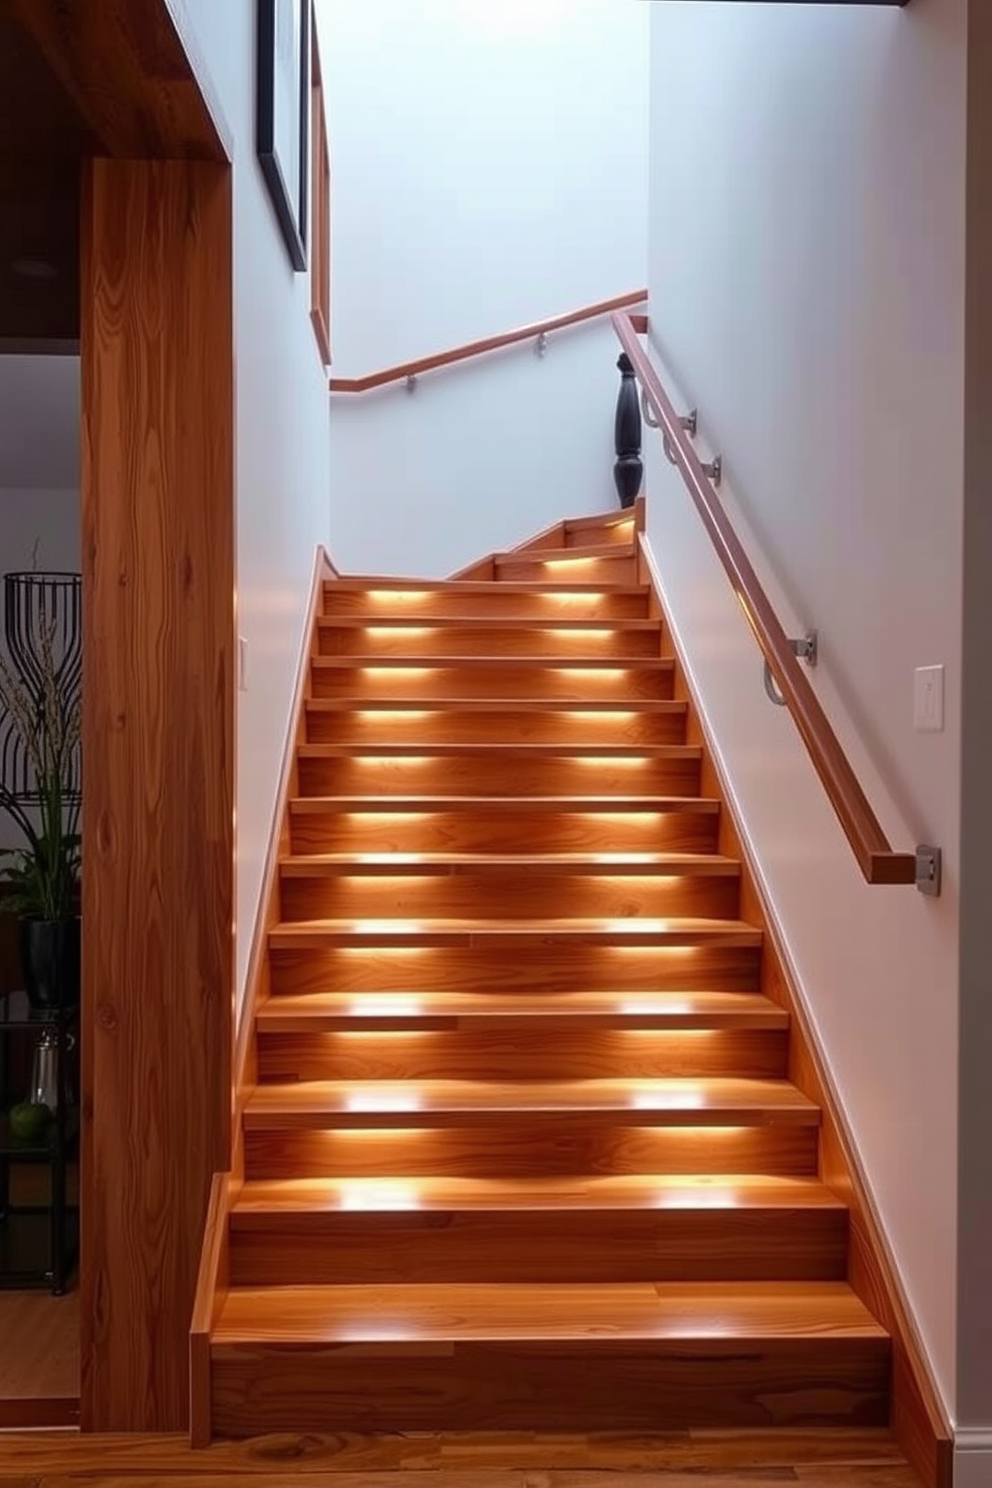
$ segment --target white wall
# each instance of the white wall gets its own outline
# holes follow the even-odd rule
[[[334,374],[355,377],[642,287],[646,278],[647,7],[638,0],[419,0],[319,0],[323,66],[327,83],[332,173]],[[444,574],[495,548],[512,545],[561,516],[615,507],[612,473],[617,342],[605,324],[555,337],[541,362],[531,342],[468,367],[426,376],[413,397],[403,387],[332,401],[333,530],[336,558],[351,571]]]
[[[40,570],[78,572],[81,566],[80,498],[78,489],[0,488],[0,576],[9,572],[36,568]],[[0,850],[21,845],[21,834],[4,813],[0,812]],[[2,621],[0,621],[0,648],[2,648]],[[0,607],[4,600],[0,586]]]
[[[963,470],[966,0],[919,0],[907,8],[756,4],[652,5],[650,273],[655,344],[686,399],[700,405],[703,437],[725,455],[728,505],[752,533],[755,559],[793,634],[818,627],[822,654],[813,682],[896,846],[935,841],[945,849],[944,898],[864,886],[787,716],[765,701],[756,649],[681,486],[652,443],[647,527],[660,574],[820,1037],[825,1048],[945,1399],[954,1403],[957,1036]],[[914,666],[945,663],[947,713],[944,733],[914,733],[911,714]]]
[[[239,694],[237,726],[237,968],[239,992],[243,991],[289,717],[316,545],[329,539],[329,432],[327,383],[309,319],[309,278],[292,271],[254,151],[255,6],[240,0],[183,0],[199,50],[234,138],[237,443],[237,631],[248,641],[247,690]]]

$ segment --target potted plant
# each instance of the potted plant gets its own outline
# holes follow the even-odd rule
[[[80,798],[73,781],[74,758],[80,735],[80,700],[66,698],[60,685],[54,654],[54,627],[41,626],[38,679],[32,688],[0,656],[0,713],[6,714],[31,767],[35,788],[29,796],[18,795],[0,780],[0,806],[22,832],[26,845],[0,854],[9,861],[0,874],[9,886],[5,903],[20,916],[20,946],[25,989],[34,1007],[72,1006],[78,1003],[80,976],[80,922],[78,912],[78,887],[81,857],[79,828]]]

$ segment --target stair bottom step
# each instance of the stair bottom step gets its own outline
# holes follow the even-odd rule
[[[221,1435],[240,1436],[266,1431],[559,1430],[650,1431],[713,1427],[880,1425],[887,1419],[890,1349],[883,1331],[843,1283],[765,1285],[477,1286],[293,1287],[231,1291],[215,1332],[212,1348],[213,1429]]]
[[[214,1431],[226,1437],[266,1431],[431,1431],[435,1430],[652,1431],[710,1427],[883,1426],[888,1415],[889,1339],[844,1283],[777,1284],[745,1286],[481,1287],[284,1287],[232,1290],[210,1347]]]

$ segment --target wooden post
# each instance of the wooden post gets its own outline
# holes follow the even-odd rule
[[[636,380],[630,359],[624,351],[616,363],[621,373],[621,381],[617,403],[615,425],[615,446],[617,458],[614,467],[614,478],[621,507],[626,509],[632,506],[641,489],[643,474],[643,465],[641,457],[642,427]]]
[[[98,160],[86,166],[82,221],[82,482],[84,590],[83,791],[83,1051],[82,1424],[88,1431],[183,1431],[188,1422],[188,1332],[212,1173],[228,1166],[233,1015],[234,579],[232,196],[230,168],[205,161]]]

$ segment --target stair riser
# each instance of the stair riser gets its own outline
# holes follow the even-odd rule
[[[497,564],[497,581],[516,583],[608,584],[631,585],[638,583],[637,559],[628,555],[613,557],[584,557],[577,552],[575,562],[565,560],[539,561],[522,554],[517,558],[503,558]]]
[[[729,1337],[673,1347],[659,1343],[595,1341],[526,1345],[514,1343],[352,1345],[339,1347],[214,1347],[212,1377],[213,1421],[219,1435],[244,1436],[278,1431],[363,1432],[466,1430],[614,1431],[651,1432],[697,1428],[884,1425],[888,1417],[889,1344],[880,1340],[812,1339],[747,1341]]]
[[[620,762],[604,758],[589,760],[550,756],[527,759],[495,752],[478,757],[432,756],[339,758],[299,760],[299,793],[304,796],[350,795],[404,795],[547,796],[556,794],[634,797],[660,795],[686,796],[699,794],[700,762],[693,758],[646,758]]]
[[[817,1128],[775,1125],[716,1129],[615,1127],[574,1119],[554,1129],[546,1122],[538,1138],[530,1122],[509,1121],[495,1130],[423,1130],[335,1132],[250,1130],[245,1133],[246,1176],[250,1179],[298,1177],[513,1177],[659,1173],[692,1176],[701,1172],[720,1175],[815,1176],[817,1169]]]
[[[398,626],[336,627],[322,626],[319,635],[319,653],[328,656],[355,656],[369,664],[390,656],[511,656],[547,658],[589,656],[629,659],[658,657],[662,654],[661,629],[630,631],[608,629],[588,633],[542,626],[530,619],[521,627],[471,629],[467,626],[419,627],[412,622]]]
[[[312,711],[307,715],[307,742],[350,746],[418,743],[422,745],[451,744],[536,744],[569,746],[634,746],[644,744],[683,744],[685,736],[685,715],[681,708],[669,713],[643,712],[570,713],[512,712],[497,709],[485,712],[463,712],[441,706],[430,710],[353,710],[325,713]]]
[[[641,1078],[732,1076],[740,1078],[785,1078],[788,1035],[783,1031],[685,1031],[658,1034],[641,1030],[550,1030],[519,1030],[514,1034],[495,1029],[471,1029],[449,1033],[342,1033],[258,1034],[259,1079],[263,1081],[448,1079],[541,1080],[624,1077]]]
[[[581,549],[587,547],[600,547],[610,543],[629,544],[636,539],[634,519],[625,519],[619,522],[576,525],[566,523],[564,541],[565,547],[569,549]]]
[[[270,956],[272,993],[345,992],[489,991],[542,993],[615,990],[643,993],[670,991],[756,991],[759,982],[760,950],[744,948],[695,948],[691,950],[616,950],[578,945],[503,949],[497,961],[485,946],[425,948],[331,949],[321,952],[286,949]]]
[[[846,1273],[847,1218],[845,1211],[770,1208],[751,1212],[728,1209],[532,1213],[524,1212],[342,1213],[279,1217],[233,1216],[231,1249],[232,1284],[242,1286],[284,1285],[289,1277],[298,1285],[489,1282],[512,1283],[682,1281],[843,1280]]]
[[[486,589],[466,591],[453,587],[443,590],[380,590],[371,592],[347,590],[335,583],[325,588],[323,617],[332,620],[339,617],[368,618],[370,623],[392,619],[407,620],[414,624],[417,619],[460,618],[471,620],[475,616],[496,616],[511,619],[530,619],[549,624],[561,619],[604,621],[649,618],[649,602],[647,589],[616,592],[516,592],[504,585],[493,585]]]
[[[662,878],[555,876],[509,871],[504,874],[399,876],[311,877],[284,877],[281,886],[281,908],[283,921],[318,919],[413,919],[432,916],[487,921],[503,918],[542,921],[571,915],[615,919],[646,917],[707,917],[732,920],[738,914],[739,884],[735,878],[694,876]]]
[[[454,812],[443,811],[342,813],[314,811],[291,816],[291,841],[293,853],[348,852],[520,852],[522,843],[531,845],[535,851],[556,852],[638,851],[705,853],[717,851],[718,819],[716,813],[661,812],[650,809],[612,813],[520,809],[511,803],[501,806],[475,806]]]
[[[315,698],[351,697],[360,709],[363,699],[420,699],[428,702],[439,699],[509,699],[524,698],[568,701],[611,700],[621,709],[626,701],[640,699],[671,700],[674,685],[670,668],[638,663],[583,667],[525,664],[491,668],[445,665],[440,657],[436,665],[408,666],[375,663],[312,668],[312,691]]]

